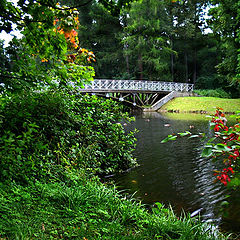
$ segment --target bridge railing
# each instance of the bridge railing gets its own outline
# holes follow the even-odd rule
[[[184,91],[189,92],[193,91],[194,84],[183,83],[167,82],[153,81],[131,80],[119,80],[99,79],[95,79],[95,80],[90,83],[91,84],[84,85],[84,88],[78,90],[83,91],[97,91],[101,90],[105,91],[122,91],[120,90],[129,91],[170,91],[168,92],[175,91]]]

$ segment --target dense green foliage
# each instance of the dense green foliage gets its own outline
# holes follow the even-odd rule
[[[93,69],[89,66],[75,63],[74,67],[75,71],[71,72],[72,67],[67,63],[66,54],[72,54],[77,49],[69,51],[69,45],[65,40],[63,34],[53,31],[55,27],[52,23],[57,19],[68,19],[64,24],[65,30],[73,27],[78,33],[80,46],[92,50],[96,56],[96,63],[88,63],[87,65],[94,66],[97,78],[104,78],[145,79],[165,81],[187,82],[194,83],[198,89],[216,89],[221,88],[235,98],[239,97],[238,72],[238,51],[239,47],[238,34],[238,1],[230,2],[226,0],[182,1],[151,0],[131,1],[88,1],[81,3],[75,0],[59,1],[63,4],[68,4],[72,7],[57,6],[55,1],[38,1],[39,5],[32,1],[19,1],[19,9],[8,3],[4,2],[2,9],[4,14],[1,23],[1,28],[10,31],[13,22],[24,35],[20,42],[14,40],[4,54],[5,58],[1,66],[1,82],[12,88],[20,88],[25,85],[29,86],[36,82],[40,83],[49,84],[53,78],[58,79],[64,84],[70,79],[80,84],[85,80],[93,77]],[[76,27],[73,16],[77,14],[81,25]],[[210,7],[208,20],[205,18]],[[25,16],[24,12],[28,13],[32,18]],[[7,16],[11,10],[13,16]],[[44,58],[48,62],[40,62]],[[30,55],[37,53],[38,57]],[[38,42],[44,42],[40,46]]]
[[[0,196],[1,200],[0,207],[1,214],[0,227],[0,237],[10,239],[125,239],[192,239],[193,234],[195,239],[224,239],[220,234],[212,231],[204,224],[185,215],[180,221],[171,210],[165,208],[159,203],[152,209],[153,213],[149,213],[140,203],[122,196],[112,185],[102,184],[94,174],[98,173],[105,174],[123,170],[134,165],[131,153],[133,149],[135,139],[132,133],[126,134],[119,121],[126,121],[131,120],[126,114],[122,114],[121,107],[111,100],[99,99],[95,96],[78,96],[70,95],[60,91],[49,90],[44,92],[25,92],[5,95],[1,97],[1,146],[0,151],[1,161]]]
[[[238,7],[239,9],[239,2],[237,1],[219,0],[215,0],[211,2],[216,6],[209,11],[212,17],[210,23],[214,33],[218,35],[221,40],[220,44],[221,50],[224,54],[224,58],[217,66],[222,73],[226,74],[229,80],[233,80],[238,72],[238,50],[240,46],[238,38],[239,38],[238,34],[239,24],[238,20],[239,16]]]
[[[201,96],[211,97],[222,98],[230,98],[230,95],[222,89],[220,88],[216,89],[208,89],[194,90],[194,93],[196,93]]]
[[[96,55],[97,60],[95,64],[97,78],[150,79],[164,81],[190,82],[196,84],[196,88],[203,89],[208,89],[223,88],[225,91],[230,92],[232,97],[239,97],[239,92],[238,85],[231,86],[226,84],[227,80],[231,81],[235,79],[237,66],[235,56],[235,65],[232,63],[231,67],[221,63],[222,59],[227,62],[232,62],[231,60],[237,53],[237,47],[233,48],[234,53],[226,57],[229,50],[222,40],[223,34],[216,31],[214,25],[220,22],[216,17],[213,10],[214,5],[211,6],[211,21],[206,21],[207,10],[211,1],[164,1],[145,0],[141,1],[133,1],[130,7],[124,9],[119,16],[111,16],[110,12],[106,11],[101,3],[92,1],[83,8],[78,8],[81,25],[80,31],[82,36],[81,41],[85,46],[93,50]],[[222,33],[226,28],[229,37],[232,30],[227,25],[222,28]],[[224,71],[222,71],[220,65],[225,66],[232,77]],[[231,20],[227,18],[225,24],[231,24]],[[209,31],[210,26],[213,32]],[[230,41],[234,42],[233,37]]]
[[[100,99],[94,96],[80,96],[76,97],[56,91],[48,91],[44,92],[25,92],[18,94],[11,95],[1,99],[2,101],[0,112],[1,120],[1,150],[0,154],[1,158],[0,168],[1,174],[0,180],[14,180],[19,182],[26,181],[30,179],[51,178],[59,178],[58,173],[66,168],[70,170],[76,168],[81,168],[86,167],[99,174],[103,173],[108,174],[112,172],[126,169],[132,166],[134,162],[131,155],[134,147],[134,137],[132,132],[125,135],[124,130],[121,124],[116,122],[124,119],[127,121],[131,119],[127,115],[121,114],[121,107],[115,104],[113,101]]]
[[[121,32],[122,27],[119,20],[116,16],[112,16],[110,12],[105,9],[101,4],[91,1],[88,5],[83,8],[79,8],[79,19],[81,23],[79,30],[80,37],[80,41],[81,45],[92,50],[96,56],[97,61],[94,64],[94,69],[98,78],[115,78],[121,73],[125,70],[125,63],[123,54],[121,41],[118,37],[119,32]]]
[[[164,8],[165,6],[164,1],[154,1],[149,0],[145,1],[134,1],[129,12],[128,10],[122,13],[125,26],[123,30],[122,40],[125,47],[124,51],[129,60],[130,61],[134,61],[136,66],[133,70],[137,78],[141,79],[146,78],[152,80],[156,80],[169,81],[170,77],[170,70],[168,65],[171,52],[173,55],[167,34],[170,29],[170,19]],[[158,74],[161,73],[161,76]]]
[[[77,9],[69,8],[65,6],[56,5],[52,2],[47,3],[43,1],[19,1],[17,8],[13,3],[2,1],[1,4],[3,15],[0,20],[0,30],[3,29],[8,32],[12,30],[11,26],[15,23],[22,36],[20,40],[15,38],[12,40],[9,47],[3,50],[3,54],[7,59],[0,69],[0,87],[13,91],[21,90],[24,88],[50,86],[58,84],[64,88],[70,81],[76,85],[83,86],[81,85],[93,79],[94,71],[90,65],[92,60],[95,61],[93,52],[83,51],[78,44],[79,43],[78,34],[75,29],[79,29],[78,13]]]

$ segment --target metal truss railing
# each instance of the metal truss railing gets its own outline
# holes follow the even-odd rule
[[[89,84],[84,85],[84,88],[78,90],[85,92],[90,91],[90,92],[99,91],[143,91],[141,92],[147,91],[160,92],[164,91],[165,92],[178,91],[185,92],[189,92],[193,91],[194,86],[195,85],[186,83],[166,82],[153,81],[131,80],[118,80],[100,79],[96,79]]]

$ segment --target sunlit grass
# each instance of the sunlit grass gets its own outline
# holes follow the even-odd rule
[[[162,112],[164,113],[160,113],[164,116],[170,119],[177,120],[183,120],[200,121],[207,121],[205,122],[209,121],[209,119],[207,116],[206,118],[207,114],[203,114],[187,113],[178,113]]]
[[[174,111],[176,110],[180,112],[197,112],[204,111],[208,113],[214,113],[217,107],[219,107],[223,108],[225,112],[235,112],[240,110],[240,99],[227,99],[211,97],[181,97],[173,99],[166,104],[159,110],[164,110],[169,111],[173,110]]]

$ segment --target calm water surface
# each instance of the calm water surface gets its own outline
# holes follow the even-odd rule
[[[192,212],[199,210],[203,221],[213,222],[217,224],[221,223],[221,217],[219,213],[220,204],[226,193],[226,188],[220,184],[214,183],[215,177],[213,174],[213,170],[218,168],[217,164],[200,156],[202,144],[199,139],[190,139],[184,138],[163,144],[159,143],[169,134],[187,131],[188,129],[194,133],[203,132],[210,136],[211,132],[208,122],[205,117],[200,117],[193,114],[188,120],[184,119],[173,119],[177,116],[172,114],[171,118],[165,116],[158,113],[146,113],[141,115],[136,116],[136,121],[127,126],[128,130],[138,129],[135,156],[140,166],[126,173],[119,175],[114,178],[120,189],[127,189],[128,192],[133,193],[135,198],[139,198],[145,203],[150,205],[156,202],[161,202],[167,205],[171,204],[174,210],[179,213],[183,210],[193,213]],[[180,115],[176,118],[181,118]],[[195,119],[196,117],[201,119]]]

